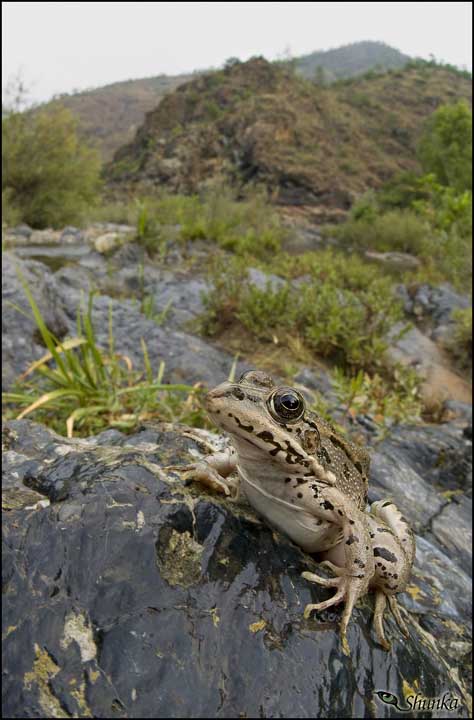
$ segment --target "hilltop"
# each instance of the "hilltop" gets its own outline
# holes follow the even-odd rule
[[[287,67],[270,63],[262,58],[255,58],[245,63],[233,62],[220,71],[196,77],[165,97],[157,108],[149,113],[132,142],[120,149],[107,169],[108,181],[117,188],[165,187],[172,191],[191,193],[206,184],[226,182],[241,187],[255,183],[264,185],[277,203],[291,205],[321,205],[347,209],[356,196],[369,188],[376,188],[397,171],[418,169],[415,153],[417,139],[426,118],[442,103],[473,98],[470,78],[452,69],[425,63],[412,63],[404,68],[383,73],[374,73],[326,86],[313,84]]]
[[[359,75],[373,69],[383,70],[400,68],[410,61],[410,57],[382,42],[368,41],[363,41],[323,51],[316,51],[309,54],[297,57],[294,62],[298,72],[309,79],[313,79],[320,68],[324,71],[325,80],[330,82]]]
[[[60,96],[51,102],[49,106],[61,104],[71,110],[77,119],[80,135],[100,150],[103,160],[107,161],[111,160],[114,152],[123,145],[131,141],[137,128],[143,123],[146,113],[156,108],[165,94],[171,92],[180,85],[191,80],[193,76],[202,72],[169,76],[162,74],[152,77],[123,81],[97,88]],[[380,42],[361,42],[326,51],[319,51],[303,56],[295,58],[289,62],[303,76],[311,80],[315,77],[318,68],[323,68],[326,82],[359,74],[373,68],[396,68],[405,63],[409,58],[398,51]]]

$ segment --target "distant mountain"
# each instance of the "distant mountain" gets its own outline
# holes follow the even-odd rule
[[[143,122],[146,113],[157,106],[165,94],[173,90],[181,84],[190,80],[193,74],[173,76],[160,75],[155,77],[119,82],[98,88],[73,94],[60,96],[49,103],[49,108],[59,104],[68,108],[76,116],[80,135],[92,145],[99,149],[105,161],[110,160],[118,147],[132,140],[137,129]]]
[[[194,192],[207,183],[230,183],[240,188],[254,182],[265,185],[278,203],[320,205],[347,208],[358,194],[369,188],[378,186],[397,171],[417,169],[415,150],[417,138],[426,119],[440,104],[473,97],[470,78],[448,68],[415,62],[403,69],[357,77],[325,87],[313,84],[286,67],[255,58],[245,63],[229,63],[223,70],[196,77],[164,97],[158,107],[149,113],[132,142],[120,149],[107,169],[108,181],[117,188],[167,188],[171,191]]]
[[[368,41],[363,41],[324,51],[318,51],[295,58],[294,62],[297,70],[305,77],[313,80],[320,70],[324,70],[325,79],[329,82],[339,79],[351,77],[362,74],[372,69],[384,70],[400,68],[409,61],[410,57],[382,42]]]
[[[125,81],[78,93],[64,95],[53,101],[50,105],[60,103],[69,108],[78,119],[80,135],[99,149],[105,162],[110,160],[117,149],[124,144],[132,140],[135,130],[143,123],[146,113],[156,108],[165,94],[191,79],[198,73],[173,76],[159,75],[154,77]],[[396,68],[405,63],[409,57],[380,42],[359,42],[336,49],[315,52],[292,60],[290,64],[294,66],[300,74],[310,79],[316,79],[320,68],[324,68],[324,81],[330,82],[336,79],[351,77],[377,67],[382,68]]]

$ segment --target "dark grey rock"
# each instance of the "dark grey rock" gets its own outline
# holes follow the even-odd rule
[[[398,296],[403,300],[405,310],[408,314],[420,319],[428,320],[431,326],[431,339],[436,340],[442,340],[447,341],[451,337],[453,326],[452,314],[454,310],[470,307],[471,301],[468,296],[457,293],[449,283],[444,283],[438,286],[433,286],[425,284],[409,289],[402,285],[398,286],[397,291]]]
[[[436,622],[437,617],[453,618],[461,609],[450,592],[438,617],[435,608],[418,607],[409,616],[410,638],[402,638],[390,617],[386,621],[393,648],[388,654],[377,645],[370,625],[371,611],[368,598],[355,610],[348,630],[351,657],[343,655],[337,631],[340,608],[306,621],[301,614],[306,603],[326,597],[329,592],[300,578],[302,570],[316,566],[312,559],[285,538],[267,528],[246,508],[202,492],[198,486],[185,487],[176,475],[165,472],[165,465],[189,461],[189,450],[202,448],[178,432],[154,427],[144,428],[137,434],[147,440],[146,451],[131,436],[109,446],[89,440],[65,441],[29,421],[9,422],[5,432],[9,451],[36,463],[38,469],[25,480],[52,505],[8,510],[4,517],[3,586],[3,710],[5,717],[52,717],[65,715],[87,717],[394,717],[391,707],[380,703],[374,692],[383,688],[403,698],[403,688],[418,686],[426,697],[441,696],[448,687],[453,695],[463,699],[466,689],[461,677],[450,672],[451,656],[441,649],[446,647],[463,659],[463,640]],[[425,543],[418,557],[421,571],[436,582],[439,575],[430,576],[430,568],[438,556]],[[416,617],[436,619],[422,631]],[[464,701],[456,717],[470,717]],[[441,635],[436,643],[428,628]]]
[[[33,261],[22,261],[9,252],[4,252],[2,256],[2,382],[4,389],[9,388],[20,374],[25,371],[31,362],[43,356],[46,351],[41,337],[38,331],[17,270],[19,270],[39,307],[48,328],[59,338],[63,338],[68,331],[68,320],[61,306],[59,289],[57,283],[44,265]]]
[[[16,259],[11,253],[5,253],[2,270],[4,303],[2,347],[3,355],[3,380],[5,388],[9,387],[17,376],[33,361],[46,353],[33,321],[25,317],[9,305],[8,300],[30,313],[29,305],[14,268],[17,262],[36,299],[49,327],[59,338],[76,333],[77,310],[80,304],[86,308],[88,293],[96,287],[85,267],[64,267],[53,276],[43,264]],[[93,299],[92,319],[98,344],[107,349],[109,342],[109,308],[111,308],[116,351],[129,356],[135,368],[143,368],[142,337],[146,344],[152,365],[157,371],[161,361],[165,362],[165,382],[204,383],[214,385],[227,379],[233,364],[233,357],[190,333],[174,329],[176,322],[162,327],[141,313],[139,302],[125,299],[121,300],[100,295]],[[182,322],[196,318],[191,309],[198,310],[198,296],[202,288],[198,281],[192,284],[194,296],[185,297],[185,282],[174,284],[168,276],[171,297],[173,292]],[[250,368],[248,363],[239,362],[236,369],[237,375]]]
[[[300,370],[294,378],[295,383],[299,384],[311,390],[314,390],[324,396],[324,398],[334,403],[338,402],[337,396],[333,388],[331,378],[329,373],[321,368],[309,368],[305,367]]]
[[[472,498],[463,495],[453,497],[451,502],[445,506],[437,516],[433,518],[431,525],[432,531],[435,536],[443,546],[459,557],[459,564],[466,573],[472,574]]]

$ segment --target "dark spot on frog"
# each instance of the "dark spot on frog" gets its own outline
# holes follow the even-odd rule
[[[355,522],[354,520],[349,520],[349,524],[353,525]]]
[[[299,492],[297,493],[297,497],[301,499],[302,497],[303,499],[303,493]]]
[[[358,559],[354,559],[354,564],[355,564],[362,568],[365,568],[365,563]]]
[[[381,533],[391,533],[391,530],[387,528],[385,528],[377,527],[376,530]]]
[[[397,562],[397,558],[395,555],[385,548],[376,547],[375,549],[374,547],[374,556],[383,558],[385,560],[390,562],[395,563]]]
[[[239,428],[245,431],[246,432],[253,433],[254,429],[255,428],[251,425],[249,425],[247,426],[242,424],[238,417],[236,417],[234,418]]]
[[[259,433],[258,432],[257,436],[266,442],[272,442],[273,440],[273,435],[271,432],[267,431],[263,431]]]
[[[355,542],[359,542],[359,538],[351,534],[346,542],[346,545],[350,545],[354,543]]]
[[[334,508],[334,506],[328,501],[326,500],[321,503],[321,505],[322,507],[327,510],[333,510]]]
[[[231,390],[230,394],[238,400],[244,400],[246,396],[244,392],[239,387],[235,387]]]
[[[291,482],[292,478],[290,477],[286,477],[285,479],[285,483],[287,483]]]

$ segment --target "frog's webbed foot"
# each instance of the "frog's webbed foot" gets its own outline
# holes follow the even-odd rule
[[[391,643],[386,639],[383,624],[383,619],[387,598],[391,610],[400,628],[403,635],[408,639],[409,635],[407,626],[401,615],[400,610],[395,595],[386,595],[382,590],[377,590],[376,592],[374,616],[374,626],[378,640],[382,646],[387,651],[391,649]]]
[[[239,482],[238,478],[235,479],[226,477],[234,472],[236,467],[236,460],[235,451],[229,447],[226,451],[213,454],[204,459],[188,465],[182,466],[169,466],[164,469],[179,472],[185,484],[197,481],[213,491],[223,494],[231,500],[237,500],[239,496]]]
[[[349,654],[349,647],[346,634],[348,625],[354,605],[359,596],[364,592],[361,587],[360,578],[348,574],[344,568],[340,568],[329,561],[325,561],[320,564],[333,571],[337,576],[333,578],[324,578],[316,574],[308,572],[303,572],[301,576],[312,582],[314,582],[326,587],[337,587],[335,594],[331,598],[316,604],[307,604],[304,611],[304,617],[307,619],[313,611],[321,611],[338,604],[344,600],[345,605],[341,620],[340,628],[340,632],[343,650],[345,654]]]
[[[198,481],[206,487],[216,492],[229,496],[231,495],[231,489],[228,482],[224,480],[222,476],[212,467],[204,461],[181,467],[181,477],[185,484],[189,484],[194,481]]]

